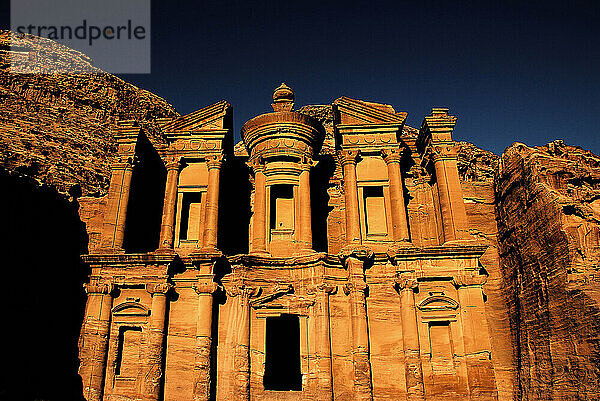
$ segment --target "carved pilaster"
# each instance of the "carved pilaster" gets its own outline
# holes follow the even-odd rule
[[[316,338],[317,375],[318,393],[317,400],[329,401],[333,400],[333,377],[331,347],[330,313],[329,296],[336,291],[336,286],[325,283],[321,283],[310,287],[307,292],[310,294],[315,294],[315,317],[318,322],[318,330],[316,334]]]
[[[82,379],[84,398],[89,401],[98,401],[102,400],[107,357],[112,303],[112,298],[110,294],[113,288],[111,284],[94,282],[84,284],[84,288],[88,296],[86,311],[79,344],[79,356],[81,363],[79,369],[79,374]]]
[[[266,212],[267,208],[266,189],[266,179],[264,171],[265,167],[259,160],[256,160],[249,164],[254,173],[254,199],[252,223],[252,245],[251,253],[266,253],[266,241],[267,237],[266,228]]]
[[[182,162],[181,157],[170,156],[165,160],[165,164],[167,171],[167,178],[165,186],[165,193],[163,206],[159,247],[161,249],[172,249],[174,236],[173,234],[177,197],[177,190],[180,170]]]
[[[349,295],[351,315],[351,323],[353,339],[353,348],[352,352],[354,369],[354,395],[356,400],[372,400],[372,383],[367,312],[366,299],[366,291],[368,287],[364,275],[365,261],[373,257],[373,252],[368,248],[363,247],[342,252],[340,256],[348,271],[348,282],[344,287],[345,294]]]
[[[204,245],[206,248],[217,249],[218,208],[219,198],[219,185],[220,171],[223,158],[223,154],[214,154],[206,157],[209,174],[209,179],[207,191],[207,199],[205,211],[204,228]]]
[[[133,154],[118,154],[116,160],[111,165],[111,178],[108,195],[107,208],[103,224],[101,242],[101,247],[105,249],[114,249],[118,250],[122,249],[124,235],[125,223],[129,198],[134,162]]]
[[[459,303],[464,344],[469,394],[474,398],[489,400],[497,400],[496,387],[491,359],[491,344],[489,338],[489,331],[486,318],[482,287],[487,280],[487,275],[480,275],[475,272],[465,272],[454,276],[453,283],[457,289]]]
[[[338,153],[339,159],[343,169],[344,183],[345,206],[347,243],[352,244],[360,244],[362,241],[360,227],[359,205],[357,180],[356,171],[356,165],[359,152],[356,150],[344,150]]]
[[[414,292],[418,287],[418,282],[411,274],[403,274],[395,278],[394,284],[401,298],[401,308],[403,343],[405,362],[405,372],[407,392],[407,400],[412,401],[420,401],[424,400],[424,389],[422,365],[420,354],[420,343],[415,305]]]
[[[243,401],[250,401],[250,304],[250,299],[260,294],[260,287],[240,286],[231,295],[237,296],[239,318],[237,319],[238,325],[237,329],[236,344],[234,352],[234,380],[235,386],[233,395],[236,400]]]
[[[464,203],[462,189],[458,173],[457,162],[458,146],[452,139],[452,134],[457,118],[448,114],[447,108],[433,108],[431,115],[424,118],[417,142],[417,146],[422,154],[423,164],[433,163],[435,174],[438,195],[439,211],[442,221],[444,242],[468,239],[468,225]]]
[[[196,331],[196,350],[194,374],[193,397],[193,401],[206,401],[210,399],[211,375],[211,363],[212,329],[213,295],[219,288],[219,285],[211,279],[201,280],[193,286],[198,296],[197,328]]]
[[[388,168],[390,199],[392,215],[393,235],[395,241],[408,241],[410,236],[408,226],[401,172],[400,166],[402,153],[399,148],[386,148],[382,150],[382,155],[386,163]]]
[[[149,325],[147,344],[143,351],[145,364],[143,368],[142,384],[142,400],[147,401],[157,401],[160,397],[163,374],[162,368],[164,355],[163,343],[164,343],[166,308],[166,295],[173,285],[164,283],[154,283],[146,285],[146,289],[152,296],[152,306]]]
[[[310,172],[312,165],[307,159],[305,162],[300,165],[302,171],[301,172],[299,178],[298,198],[299,208],[299,221],[296,223],[299,233],[298,239],[303,249],[308,250],[312,250],[312,232],[311,205]]]

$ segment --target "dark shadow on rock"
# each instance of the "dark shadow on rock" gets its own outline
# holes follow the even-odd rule
[[[39,185],[34,181],[0,169],[0,187],[3,195],[0,199],[0,211],[5,232],[1,248],[4,256],[2,286],[0,301],[5,310],[0,338],[3,347],[0,380],[0,400],[82,400],[82,382],[77,373],[78,365],[78,340],[86,299],[82,285],[87,276],[88,272],[79,255],[87,252],[87,235],[78,215],[78,204],[76,200],[69,200],[51,188]]]

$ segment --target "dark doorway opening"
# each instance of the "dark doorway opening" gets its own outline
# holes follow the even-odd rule
[[[267,318],[266,325],[265,362],[265,367],[264,386],[265,390],[286,391],[302,391],[302,380],[300,360],[300,334],[299,319],[297,315],[284,315]]]

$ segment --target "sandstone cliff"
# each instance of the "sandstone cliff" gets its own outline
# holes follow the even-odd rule
[[[110,177],[109,162],[116,145],[112,133],[118,119],[134,119],[152,134],[150,140],[158,144],[163,140],[154,129],[154,118],[179,115],[174,108],[160,97],[132,85],[115,76],[96,70],[85,55],[45,39],[2,31],[0,35],[0,196],[0,211],[6,234],[2,249],[12,261],[3,272],[4,289],[0,294],[0,301],[6,310],[0,342],[6,346],[3,356],[4,367],[0,376],[0,400],[76,400],[82,397],[81,380],[77,374],[77,343],[85,301],[82,285],[89,272],[80,259],[80,254],[87,253],[102,220],[101,212]],[[11,74],[10,60],[25,61],[47,74]],[[55,74],[47,65],[69,66],[82,72],[78,74]]]
[[[495,180],[496,209],[499,232],[502,272],[507,285],[506,291],[510,308],[510,322],[515,343],[516,360],[518,364],[518,388],[517,399],[537,400],[598,399],[599,367],[600,299],[598,274],[600,205],[600,158],[586,150],[556,141],[545,146],[532,148],[520,143],[513,144],[502,156]]]
[[[85,55],[49,40],[29,35],[21,35],[6,31],[0,31],[0,166],[54,187],[60,192],[66,192],[73,186],[79,184],[83,195],[99,196],[106,193],[109,180],[109,156],[115,149],[115,142],[111,133],[119,119],[133,119],[148,128],[153,142],[160,142],[164,139],[155,131],[155,118],[177,116],[175,109],[162,98],[128,83],[117,77],[97,69]],[[11,63],[26,62],[45,74],[11,74]],[[74,69],[83,72],[75,74],[58,74],[53,71],[57,67]]]

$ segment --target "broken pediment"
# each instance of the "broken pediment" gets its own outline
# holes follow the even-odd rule
[[[282,286],[250,302],[254,309],[263,309],[276,310],[280,313],[299,313],[314,304],[314,299],[307,297],[294,294],[292,286]]]
[[[166,133],[186,131],[199,131],[217,129],[226,129],[231,128],[231,115],[232,107],[227,101],[221,101],[193,112],[189,114],[165,121],[161,127],[162,131]]]
[[[334,104],[337,111],[336,116],[337,124],[342,125],[386,124],[403,125],[406,118],[407,112],[400,112],[396,113],[394,109],[391,105],[382,104],[353,99],[346,97],[342,97],[335,100]]]

